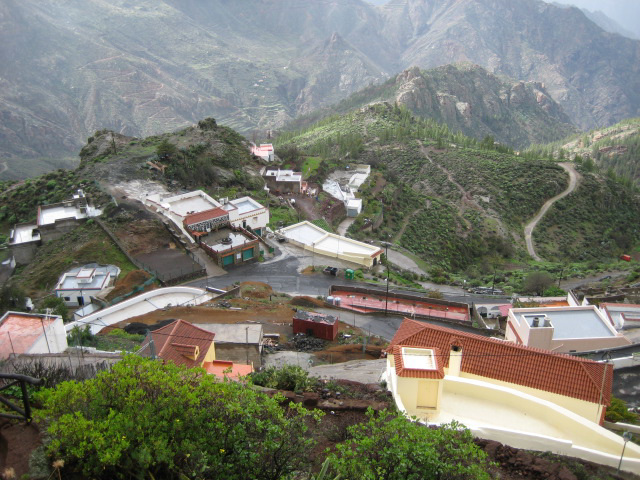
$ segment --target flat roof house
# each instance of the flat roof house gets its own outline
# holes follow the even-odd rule
[[[263,177],[268,188],[277,193],[301,193],[303,189],[302,173],[291,170],[283,170],[279,169],[273,170],[267,170],[263,173]]]
[[[372,267],[378,263],[383,250],[378,247],[334,234],[330,233],[315,225],[307,221],[305,221],[284,228],[277,231],[292,243],[305,249],[314,255],[317,254],[349,261],[367,267]]]
[[[544,307],[511,309],[508,313],[505,339],[523,345],[564,353],[582,352],[628,345],[632,343],[624,336],[615,330],[612,324],[595,305],[574,307]]]
[[[170,219],[185,236],[195,243],[192,232],[207,232],[231,226],[250,230],[261,236],[269,221],[269,210],[253,199],[247,196],[231,200],[224,198],[217,201],[201,190],[183,194],[166,197],[157,194],[146,197],[144,202],[147,206]]]
[[[66,306],[83,306],[91,303],[93,298],[109,287],[112,286],[120,273],[120,268],[113,265],[100,266],[96,264],[89,264],[84,266],[72,269],[61,276],[54,290],[56,296],[63,299]]]
[[[199,327],[215,334],[216,355],[218,360],[224,361],[228,361],[260,367],[262,362],[263,340],[263,327],[261,324],[249,323],[244,324],[198,324]]]
[[[475,436],[493,440],[519,448],[543,451],[572,456],[607,465],[617,466],[623,446],[622,438],[600,426],[610,401],[613,377],[612,365],[516,344],[408,319],[404,319],[387,349],[386,381],[399,410],[430,424],[444,424],[455,420],[467,426]],[[629,442],[622,469],[637,471],[640,466],[640,447]]]
[[[8,311],[0,319],[0,360],[8,359],[11,355],[30,354],[60,353],[67,349],[67,339],[62,317],[56,315],[36,314]]]

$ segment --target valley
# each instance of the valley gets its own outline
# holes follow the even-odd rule
[[[5,479],[95,478],[321,480],[329,478],[491,480],[637,480],[640,466],[640,370],[640,62],[640,43],[603,14],[536,0],[213,0],[206,2],[170,0],[8,0],[0,4],[0,413],[13,415],[0,422],[0,478]]]
[[[559,139],[573,128],[586,129],[637,116],[640,108],[637,61],[640,41],[606,33],[577,10],[550,5],[538,0],[446,0],[437,6],[428,0],[394,0],[380,7],[353,0],[332,5],[321,2],[309,7],[309,14],[293,1],[252,1],[251,8],[218,1],[206,9],[194,3],[135,1],[64,3],[49,0],[9,1],[0,6],[0,36],[4,57],[0,70],[4,82],[0,100],[2,116],[0,154],[9,166],[1,178],[21,179],[29,173],[75,165],[74,155],[94,130],[107,128],[124,135],[141,137],[182,128],[210,115],[246,135],[280,129],[298,116],[335,103],[373,84],[389,90],[384,81],[399,74],[416,85],[405,84],[396,99],[414,111],[448,123],[451,128],[479,138],[489,135],[517,147]],[[413,69],[429,69],[451,64],[466,64],[462,73],[446,66],[421,79]],[[480,86],[479,78],[491,79],[495,87]],[[416,89],[419,82],[425,82],[429,95]],[[263,25],[257,37],[248,25]]]

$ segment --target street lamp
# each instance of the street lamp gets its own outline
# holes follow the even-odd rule
[[[624,454],[627,442],[631,440],[632,434],[631,432],[627,431],[623,432],[623,437],[624,443],[620,459],[619,464],[617,468],[617,474],[621,473],[620,472],[621,467]]]
[[[382,244],[385,248],[385,260],[387,264],[387,278],[386,287],[385,308],[385,316],[387,315],[388,311],[388,305],[389,283],[389,265],[388,252],[389,242],[383,242]]]

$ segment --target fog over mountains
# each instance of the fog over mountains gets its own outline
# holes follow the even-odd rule
[[[516,80],[539,82],[577,127],[585,129],[640,115],[640,41],[605,32],[576,8],[561,8],[536,0],[393,0],[379,7],[360,0],[277,0],[214,1],[182,0],[71,0],[6,0],[0,3],[0,155],[11,164],[29,158],[56,158],[75,154],[90,132],[106,127],[136,137],[174,129],[210,116],[244,133],[278,127],[299,115],[336,102],[370,84],[380,82],[412,66],[428,68],[459,62],[478,64],[490,72]]]

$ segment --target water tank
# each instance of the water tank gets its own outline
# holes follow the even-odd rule
[[[328,296],[326,299],[327,303],[331,304],[332,306],[334,303],[334,297],[332,296]]]

